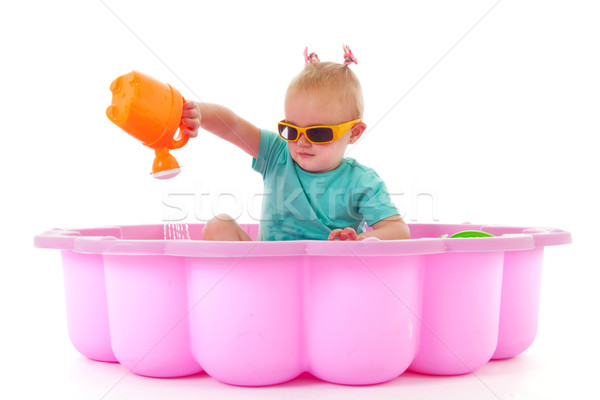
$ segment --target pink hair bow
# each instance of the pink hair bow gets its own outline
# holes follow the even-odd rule
[[[312,52],[309,55],[308,52],[308,48],[306,47],[304,51],[305,63],[306,64],[308,64],[312,62],[320,62],[320,61],[316,53]]]
[[[344,65],[348,66],[349,65],[352,63],[358,64],[357,63],[357,59],[352,53],[351,49],[347,45],[343,45],[344,55]]]

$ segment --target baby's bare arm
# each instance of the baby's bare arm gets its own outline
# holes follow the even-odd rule
[[[359,235],[359,239],[363,239],[369,237],[375,237],[382,240],[389,240],[410,239],[410,232],[408,227],[400,215],[395,215],[376,222],[372,226],[373,230],[366,232],[364,232]]]
[[[214,104],[202,103],[190,101],[184,104],[182,114],[182,122],[185,126],[183,133],[191,137],[197,136],[199,127],[208,131],[219,137],[232,143],[240,148],[253,157],[257,157],[260,143],[260,130],[255,126],[249,122],[238,116],[232,111],[225,107]]]

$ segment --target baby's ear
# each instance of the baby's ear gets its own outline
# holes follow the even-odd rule
[[[362,135],[366,129],[366,125],[364,122],[360,122],[353,126],[353,127],[351,131],[350,144],[352,144],[356,142]]]

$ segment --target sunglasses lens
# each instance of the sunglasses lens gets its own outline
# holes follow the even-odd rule
[[[280,124],[278,127],[280,136],[285,139],[292,141],[297,139],[298,133],[297,129],[295,128]]]
[[[324,142],[328,142],[333,140],[333,131],[331,128],[321,127],[319,128],[313,128],[307,130],[307,135],[311,141],[319,143]]]

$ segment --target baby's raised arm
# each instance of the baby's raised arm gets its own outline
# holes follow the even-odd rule
[[[183,133],[191,137],[197,136],[199,127],[208,131],[219,137],[232,143],[240,148],[253,157],[257,157],[260,143],[260,129],[249,122],[238,116],[232,111],[225,107],[215,104],[202,103],[191,101],[184,104],[182,113]]]

